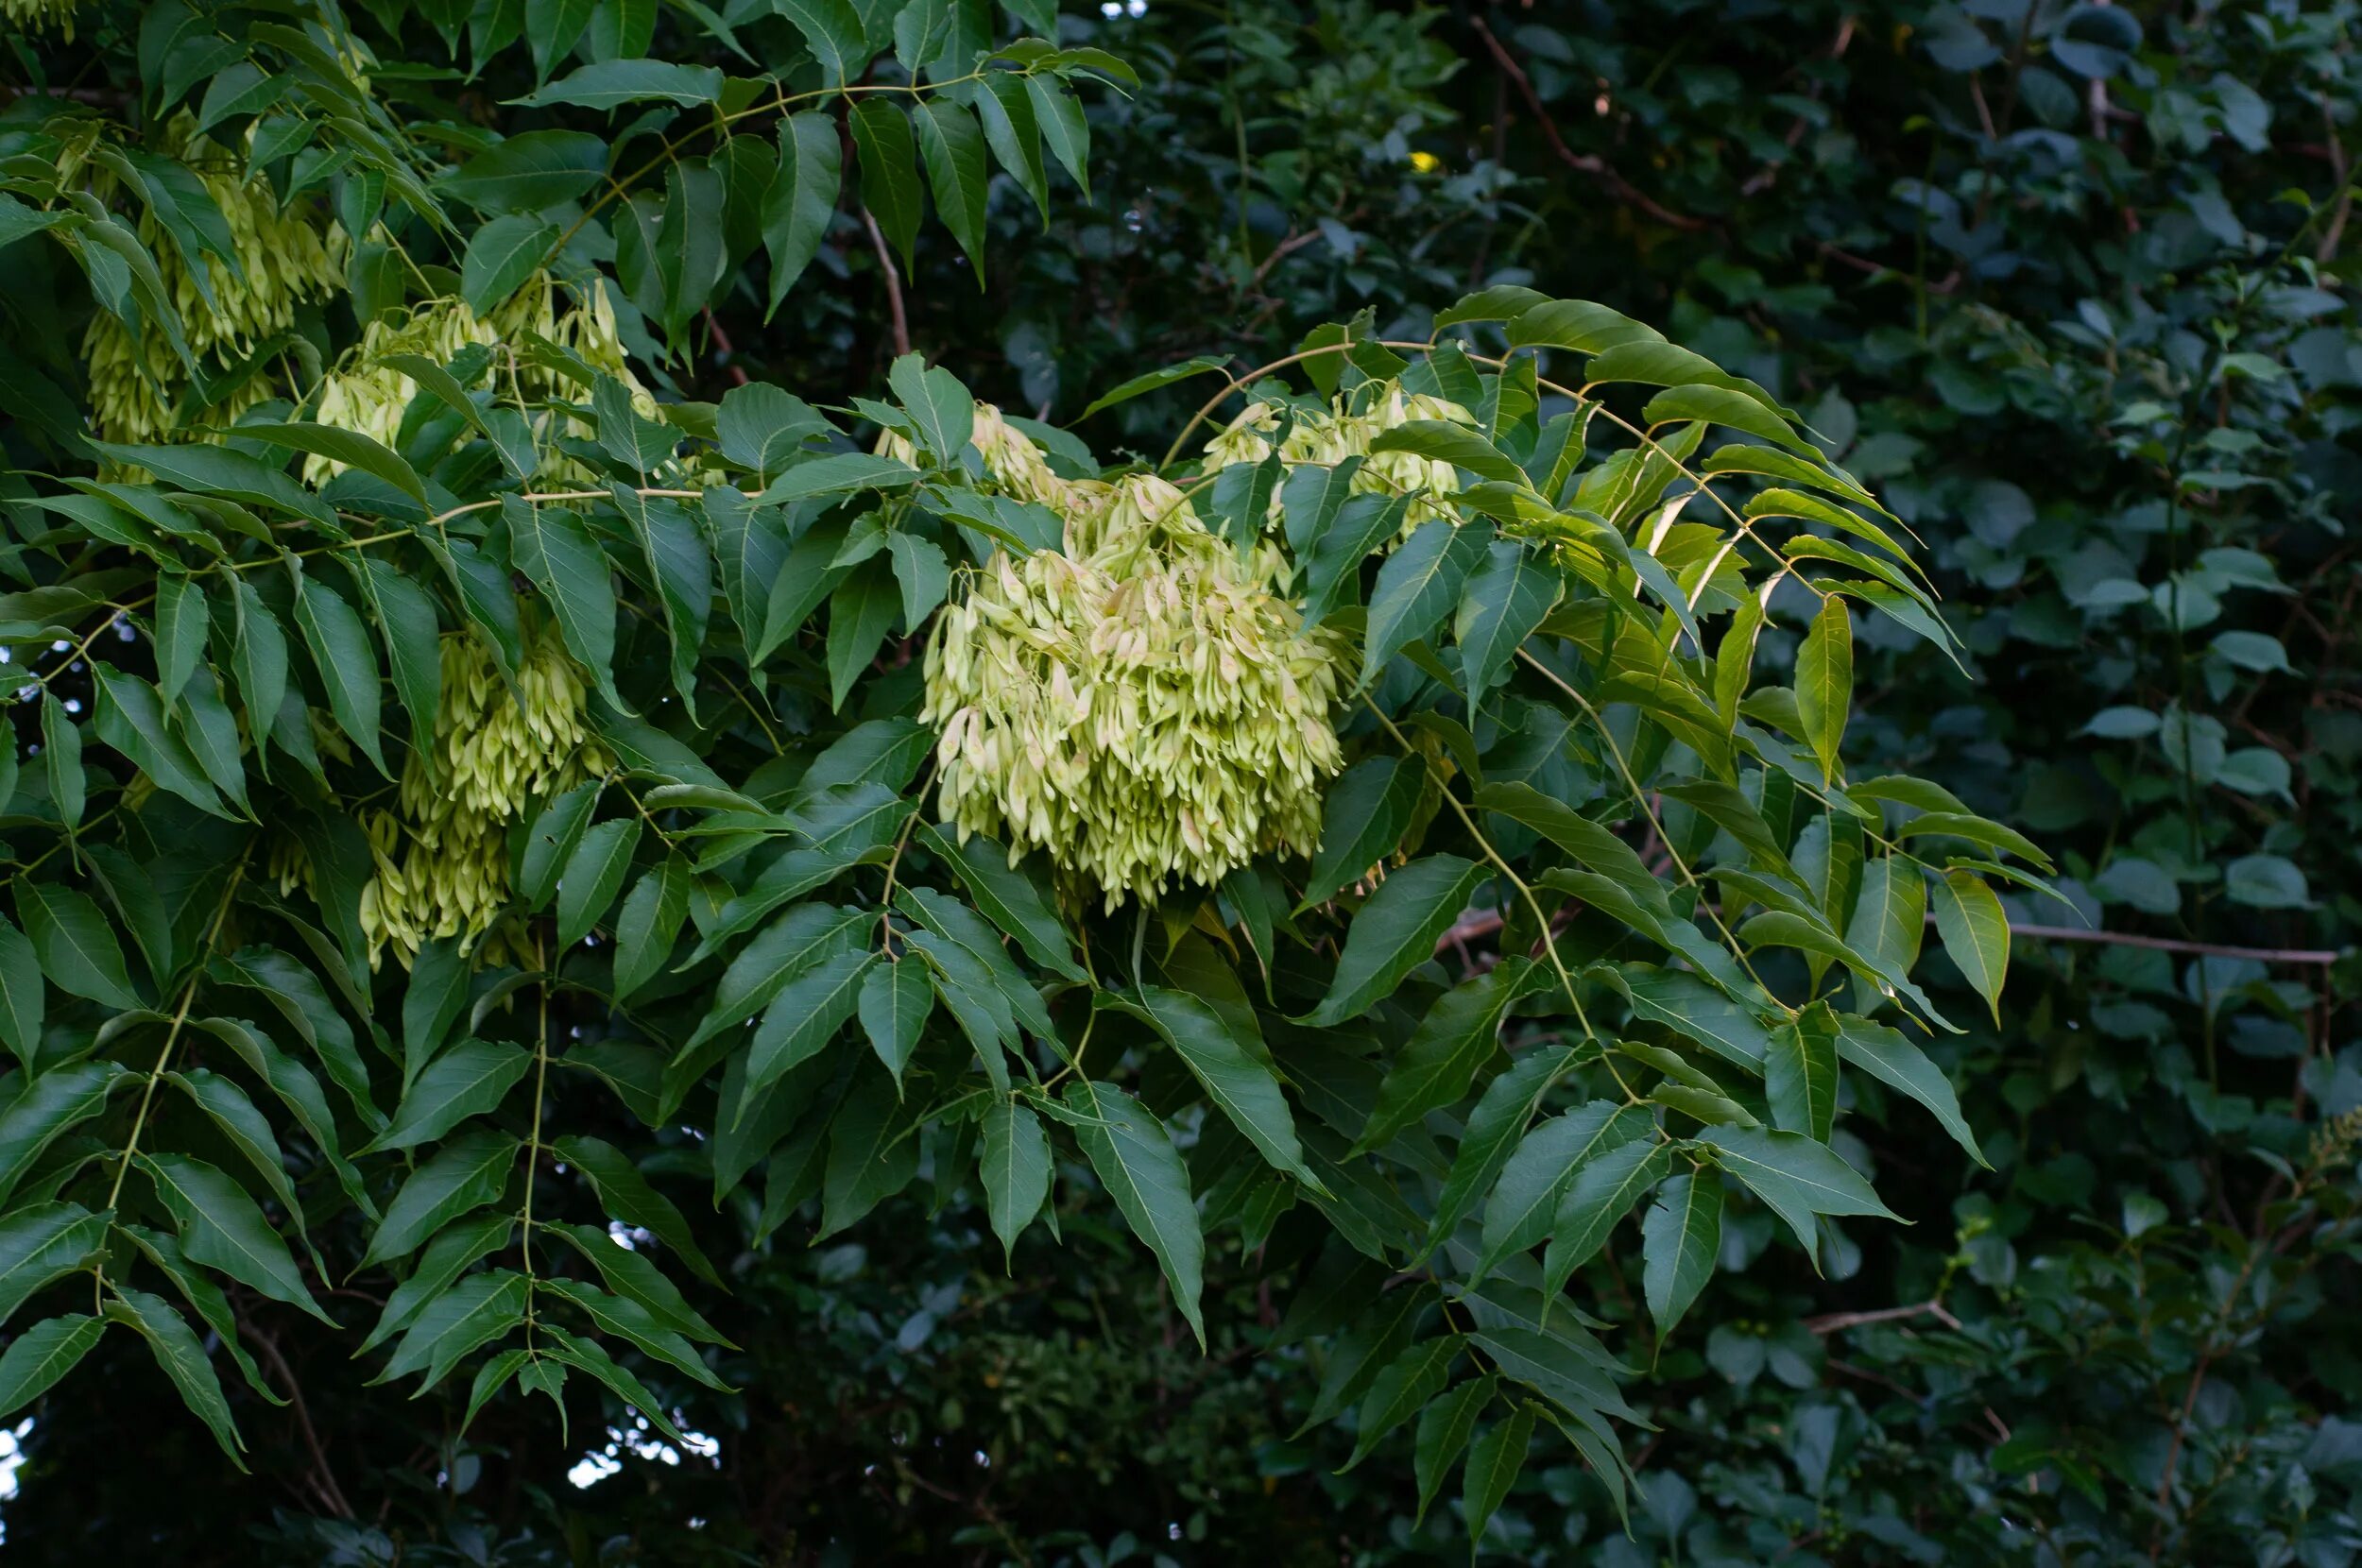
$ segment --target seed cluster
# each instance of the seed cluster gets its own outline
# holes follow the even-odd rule
[[[1371,444],[1379,435],[1413,420],[1434,420],[1474,426],[1474,417],[1463,406],[1429,393],[1406,394],[1398,383],[1389,382],[1335,398],[1326,411],[1297,410],[1276,451],[1290,470],[1304,465],[1332,466],[1356,455],[1364,459],[1350,486],[1356,492],[1414,497],[1406,511],[1403,537],[1429,520],[1454,517],[1446,499],[1461,487],[1452,464],[1406,452],[1370,452]],[[1274,452],[1271,436],[1280,429],[1282,410],[1275,402],[1255,401],[1205,445],[1205,471],[1211,472],[1237,463],[1261,463]],[[1279,498],[1275,495],[1266,523],[1276,524],[1280,518]]]
[[[1172,881],[1211,883],[1260,852],[1310,853],[1319,840],[1322,784],[1343,762],[1330,714],[1344,684],[1344,643],[1333,632],[1306,632],[1294,605],[1275,589],[1289,571],[1276,546],[1262,542],[1247,558],[1206,527],[1178,489],[1153,475],[1132,474],[1113,484],[1056,480],[1021,435],[994,420],[1001,458],[985,450],[987,465],[1014,493],[1022,486],[1063,517],[1065,551],[994,556],[939,619],[926,656],[926,722],[941,726],[939,813],[964,836],[979,831],[1006,839],[1013,856],[1043,848],[1077,901],[1096,890],[1111,911],[1129,894],[1153,903]]]
[[[243,154],[192,134],[195,121],[184,110],[166,126],[159,151],[188,161],[221,211],[235,243],[237,271],[210,255],[187,258],[144,206],[137,226],[180,321],[184,340],[210,378],[230,379],[271,338],[293,327],[300,303],[326,298],[344,286],[346,238],[314,201],[281,204],[268,182],[248,169]],[[174,409],[190,387],[189,377],[161,326],[144,321],[136,333],[110,313],[96,313],[83,340],[96,428],[109,439],[136,443],[169,439],[188,424],[227,424],[256,404],[285,391],[267,369],[247,375],[193,417],[175,418]],[[213,303],[200,293],[195,267],[201,264]],[[93,177],[94,191],[111,179]]]
[[[439,648],[442,687],[432,746],[413,745],[402,770],[396,811],[374,811],[366,820],[378,872],[362,895],[360,919],[375,954],[389,945],[405,965],[428,939],[457,936],[472,946],[509,900],[507,828],[536,799],[546,799],[607,771],[611,762],[584,722],[584,679],[556,635],[544,631],[530,643],[512,693],[484,644],[471,632],[445,635]]]
[[[472,345],[516,346],[531,333],[567,349],[594,371],[613,376],[628,389],[642,415],[655,417],[655,401],[629,367],[604,282],[588,282],[566,310],[558,310],[559,284],[542,271],[484,317],[460,298],[445,298],[425,301],[401,316],[384,316],[372,322],[322,383],[312,417],[323,424],[365,434],[390,447],[398,446],[402,421],[419,387],[410,377],[384,363],[391,355],[413,352],[445,365]],[[535,406],[579,390],[531,358],[496,356],[480,380],[513,401]],[[537,436],[557,433],[586,440],[594,434],[590,424],[570,415],[533,415]],[[561,453],[546,453],[543,475],[561,480],[586,479],[588,471]],[[342,470],[345,465],[317,453],[305,459],[305,480],[317,485]]]

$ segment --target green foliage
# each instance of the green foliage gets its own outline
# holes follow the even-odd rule
[[[61,1553],[60,1517],[162,1519],[163,1476],[195,1556],[225,1451],[293,1490],[265,1549],[293,1561],[472,1558],[1115,1560],[1150,1535],[1172,1557],[1677,1560],[2343,1560],[2355,1544],[2352,1355],[2354,1048],[2336,1045],[2345,972],[2287,953],[2345,941],[2353,741],[2339,716],[2353,337],[2341,273],[2345,10],[2184,20],[2134,8],[1619,9],[1460,22],[1346,5],[1104,19],[952,7],[602,5],[249,15],[94,6],[17,51],[36,85],[0,117],[9,651],[29,672],[6,783],[14,924],[0,921],[0,1030],[17,1061],[0,1115],[0,1387],[38,1417],[13,1531]],[[996,554],[1056,543],[1058,518],[1004,485],[956,371],[1076,434],[1027,423],[1062,484],[1163,459],[1209,528],[1243,546],[1273,515],[1296,597],[1353,650],[1319,846],[1097,914],[1042,865],[931,827],[933,733],[917,723],[928,618]],[[1358,459],[1195,466],[1191,408],[1226,422],[1249,366],[1308,351],[1252,388],[1301,425],[1382,404],[1391,381],[1467,409],[1379,432]],[[690,1457],[642,1496],[543,1490],[606,1427],[608,1450]],[[2069,943],[2039,875],[2095,927],[2202,949]],[[1428,463],[1416,527],[1357,485]],[[110,1452],[135,1389],[152,1465]]]

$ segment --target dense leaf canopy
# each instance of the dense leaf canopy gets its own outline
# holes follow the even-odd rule
[[[508,0],[356,8],[7,0],[17,93],[0,116],[0,409],[9,418],[0,642],[24,673],[0,783],[9,887],[0,919],[0,1395],[23,1449],[9,1543],[30,1559],[282,1561],[1429,1560],[2343,1562],[2362,1544],[2354,1258],[2362,1048],[2342,1043],[2361,726],[2346,647],[2361,346],[2345,281],[2352,8],[1943,4],[1211,10],[934,0]]]

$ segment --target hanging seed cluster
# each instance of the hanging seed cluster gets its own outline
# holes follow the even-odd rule
[[[402,418],[419,387],[409,376],[385,363],[389,356],[412,352],[444,365],[473,345],[499,348],[530,342],[530,333],[566,349],[594,371],[613,376],[632,393],[634,403],[647,418],[656,416],[655,401],[630,369],[605,284],[593,281],[562,313],[558,308],[559,284],[543,271],[486,316],[479,316],[462,298],[447,298],[422,302],[404,315],[375,319],[323,383],[312,417],[320,423],[367,435],[389,447],[398,447]],[[490,386],[507,401],[534,406],[581,391],[533,356],[496,354],[477,384]],[[533,414],[537,437],[555,433],[587,440],[595,434],[588,423],[570,415]],[[316,453],[305,458],[304,479],[317,485],[342,471],[344,464]],[[587,471],[561,453],[545,454],[544,474],[559,479],[587,477]]]
[[[1454,517],[1446,498],[1461,488],[1457,471],[1450,463],[1406,452],[1370,452],[1371,444],[1379,435],[1413,420],[1446,421],[1473,426],[1476,419],[1461,405],[1429,394],[1405,392],[1397,383],[1389,382],[1336,398],[1326,411],[1297,409],[1276,450],[1289,469],[1307,465],[1333,466],[1354,456],[1365,459],[1350,485],[1354,492],[1414,497],[1406,512],[1403,537],[1429,520]],[[1254,401],[1204,447],[1205,471],[1211,472],[1237,463],[1259,463],[1271,457],[1284,414],[1277,403]],[[1267,521],[1275,525],[1280,516],[1276,494]]]
[[[78,0],[0,0],[0,20],[12,29],[43,31],[54,26],[65,42],[73,42],[75,14],[78,7]]]
[[[1014,498],[1059,508],[1075,499],[1075,486],[1096,484],[1065,480],[1053,471],[1043,452],[1031,439],[1008,424],[997,405],[977,402],[970,442],[980,454],[995,489]],[[881,435],[876,449],[880,454],[906,464],[916,464],[917,452],[909,438],[889,430]]]
[[[1310,853],[1319,841],[1322,784],[1343,761],[1329,714],[1346,681],[1341,639],[1303,628],[1296,607],[1274,588],[1288,570],[1275,545],[1262,543],[1248,559],[1205,527],[1177,488],[1151,475],[1130,475],[1114,484],[1059,480],[1014,449],[986,464],[1062,514],[1066,549],[1015,559],[1000,554],[972,577],[966,598],[943,611],[926,655],[926,721],[939,726],[940,815],[961,832],[1002,838],[1015,855],[1041,847],[1078,899],[1096,890],[1112,911],[1128,894],[1153,903],[1172,881],[1211,883],[1261,852]],[[1003,424],[999,438],[1032,445]]]
[[[360,917],[374,955],[390,946],[405,966],[427,939],[458,936],[471,946],[492,925],[509,898],[507,830],[534,800],[545,799],[606,772],[611,764],[584,722],[584,678],[555,634],[544,631],[529,644],[512,692],[484,644],[472,633],[447,634],[440,642],[441,693],[431,747],[413,746],[403,767],[396,811],[376,811],[366,821],[377,869],[362,896]]]
[[[299,305],[329,298],[344,286],[347,240],[315,201],[279,202],[268,181],[248,168],[244,155],[193,133],[195,119],[184,111],[166,126],[159,151],[188,161],[221,212],[235,244],[236,269],[214,255],[185,256],[144,205],[137,226],[181,324],[182,336],[211,383],[221,383],[201,410],[176,419],[174,409],[191,386],[188,373],[161,327],[145,321],[136,333],[106,311],[94,315],[83,340],[94,416],[100,433],[111,440],[138,443],[170,439],[187,424],[229,424],[247,409],[285,392],[269,367],[249,364],[256,352],[294,325]],[[100,168],[92,175],[93,190],[104,199],[114,192],[112,177]],[[200,291],[195,267],[202,265],[213,302]]]

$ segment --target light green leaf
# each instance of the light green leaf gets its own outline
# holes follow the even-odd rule
[[[2010,927],[1997,896],[1982,879],[1966,869],[1953,868],[1928,879],[1929,900],[1945,951],[1977,993],[1987,1000],[1997,1025],[2000,1019],[1998,1001],[2005,982],[2010,950]]]
[[[1794,691],[1803,735],[1819,761],[1824,782],[1834,779],[1839,772],[1840,745],[1851,709],[1853,688],[1853,639],[1850,617],[1842,599],[1834,595],[1825,599],[1797,654]]]

